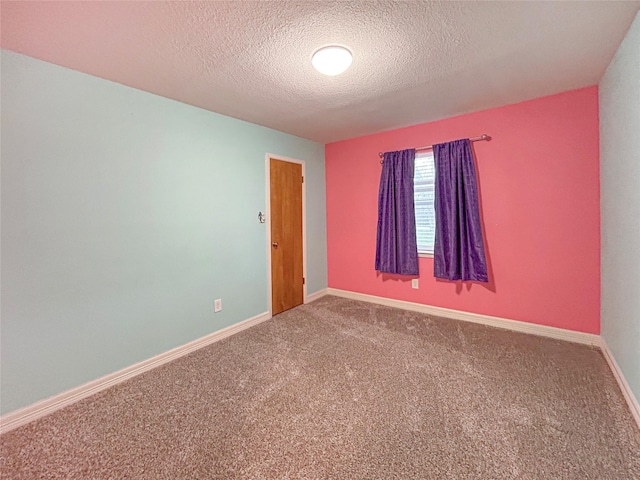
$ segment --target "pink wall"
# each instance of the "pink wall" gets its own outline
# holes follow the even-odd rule
[[[597,86],[507,106],[330,144],[326,148],[328,262],[329,287],[413,302],[591,333],[599,333],[600,291],[599,140]],[[479,135],[483,133],[492,135],[492,142],[474,142],[491,282],[487,284],[437,281],[433,278],[433,259],[420,258],[420,289],[412,289],[409,279],[378,274],[374,269],[377,216],[377,198],[380,167],[378,153]]]

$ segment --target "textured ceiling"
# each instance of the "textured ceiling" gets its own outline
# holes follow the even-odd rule
[[[640,1],[612,2],[489,2],[379,1],[299,2],[295,1],[227,2],[13,2],[1,1],[1,46],[7,49],[207,109],[325,143],[511,103],[598,83],[640,6]],[[313,70],[310,60],[312,52],[325,44],[342,44],[354,52],[353,66],[342,76],[326,77]]]

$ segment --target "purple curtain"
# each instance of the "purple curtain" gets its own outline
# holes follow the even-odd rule
[[[479,210],[477,180],[470,139],[463,139],[433,146],[436,172],[435,201],[435,216],[434,277],[450,280],[470,280],[484,282],[488,281],[486,262]]]
[[[375,269],[381,272],[408,275],[418,275],[418,258],[416,234],[414,199],[414,176],[415,148],[401,151],[385,153],[381,175],[379,190],[377,235]]]

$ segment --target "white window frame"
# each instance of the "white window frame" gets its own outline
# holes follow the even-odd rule
[[[425,197],[429,197],[430,203],[426,205],[433,215],[433,238],[435,242],[435,215],[433,204],[435,200],[435,167],[433,151],[429,150],[416,152],[414,176],[414,205],[416,213],[416,234],[418,238],[419,219],[424,219]],[[427,241],[426,246],[418,241],[418,253],[420,257],[426,257],[433,258],[433,254],[434,242],[430,244]],[[431,214],[427,212],[427,218],[431,218]],[[423,175],[427,174],[426,182]],[[431,195],[428,194],[431,190]]]

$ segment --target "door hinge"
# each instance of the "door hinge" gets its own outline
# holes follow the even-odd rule
[[[305,280],[306,281],[304,277],[303,278],[303,285],[305,284]]]
[[[304,176],[302,176],[302,183],[304,183]]]

